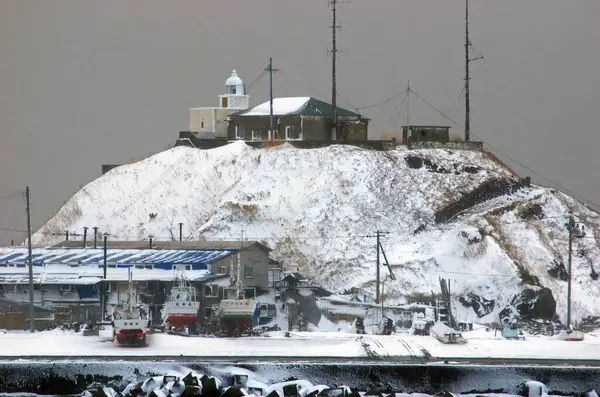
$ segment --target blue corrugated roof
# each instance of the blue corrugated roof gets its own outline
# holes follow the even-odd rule
[[[206,250],[184,249],[115,249],[107,248],[107,262],[119,264],[170,264],[209,265],[233,255],[236,251],[228,250]],[[104,260],[103,248],[34,248],[32,255],[34,265],[53,264],[102,264]],[[0,248],[0,263],[28,263],[28,252],[26,248],[10,248]]]

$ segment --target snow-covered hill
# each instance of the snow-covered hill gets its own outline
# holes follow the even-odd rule
[[[289,144],[260,150],[239,142],[216,149],[206,150],[177,147],[132,164],[116,168],[82,188],[58,212],[33,238],[35,243],[58,242],[65,230],[81,232],[84,226],[98,226],[100,233],[108,232],[112,239],[174,239],[178,237],[179,223],[183,221],[186,239],[233,239],[246,238],[265,242],[275,249],[274,258],[294,267],[331,290],[342,292],[352,287],[374,291],[376,248],[374,235],[377,230],[386,231],[382,243],[398,280],[385,283],[385,297],[390,303],[409,295],[438,293],[440,276],[450,281],[460,319],[482,317],[481,321],[498,321],[498,314],[515,309],[522,313],[552,311],[553,300],[544,288],[550,288],[557,305],[556,312],[564,321],[566,314],[568,231],[565,226],[570,208],[576,220],[586,226],[586,237],[574,239],[573,272],[574,319],[599,313],[600,282],[594,269],[600,265],[600,251],[596,237],[600,224],[598,215],[566,195],[551,189],[524,185],[508,170],[482,152],[438,149],[374,151],[341,145],[309,150],[292,148]],[[382,267],[382,276],[389,273]]]

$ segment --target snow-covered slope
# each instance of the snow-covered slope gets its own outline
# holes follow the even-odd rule
[[[341,145],[309,150],[284,145],[267,149],[257,149],[238,142],[217,149],[205,150],[177,147],[132,164],[116,168],[82,188],[58,212],[33,238],[35,243],[58,242],[65,230],[81,232],[84,226],[98,226],[100,233],[108,232],[112,239],[173,239],[178,236],[179,222],[183,222],[187,239],[240,239],[242,235],[246,238],[265,242],[275,249],[273,256],[288,266],[299,267],[300,271],[327,288],[340,293],[353,287],[374,291],[376,248],[374,235],[377,230],[389,232],[382,237],[382,244],[398,280],[385,283],[385,296],[389,303],[408,295],[439,293],[439,277],[449,279],[461,320],[474,319],[477,315],[485,321],[497,321],[499,311],[519,305],[522,313],[531,309],[540,290],[547,286],[553,293],[558,315],[565,319],[567,287],[563,263],[567,263],[568,232],[565,226],[571,208],[575,219],[585,225],[587,236],[574,240],[573,273],[574,319],[599,312],[600,281],[595,281],[600,252],[596,238],[600,224],[598,215],[562,193],[551,189],[520,184],[511,172],[482,152],[438,149],[374,151]],[[553,303],[545,292],[535,309],[542,312]],[[388,269],[382,268],[382,276],[388,275]]]

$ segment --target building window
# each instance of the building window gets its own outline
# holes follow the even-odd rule
[[[214,316],[214,309],[213,311],[212,307],[205,307],[205,318],[210,318]]]
[[[252,140],[260,140],[261,138],[260,134],[261,135],[259,130],[252,130]]]
[[[246,265],[245,268],[245,277],[246,279],[250,279],[254,277],[253,267],[251,266]]]
[[[244,139],[243,128],[242,128],[239,126],[235,126],[235,138],[238,139]]]
[[[286,140],[299,140],[299,135],[296,130],[295,126],[291,125],[293,126],[286,126],[285,128]]]
[[[259,315],[259,317],[267,317],[268,315],[268,306],[265,304],[264,304],[260,306]]]
[[[219,274],[228,274],[228,267],[225,265],[221,265],[219,269]]]
[[[201,122],[201,129],[204,129],[205,124],[204,123],[204,119],[202,119]]]
[[[208,297],[218,297],[219,288],[217,284],[213,284],[209,285],[206,285],[205,288],[205,296]]]

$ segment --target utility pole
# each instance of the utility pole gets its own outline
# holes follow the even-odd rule
[[[26,203],[27,226],[28,248],[29,282],[29,318],[30,332],[34,333],[35,329],[35,320],[34,297],[33,269],[32,256],[32,246],[31,223],[31,216],[30,195],[30,191],[29,187],[26,187],[25,195]]]
[[[583,238],[585,236],[585,232],[584,228],[576,223],[573,218],[572,213],[569,213],[569,222],[565,225],[569,233],[568,236],[568,276],[567,309],[567,329],[570,329],[571,325],[571,307],[572,281],[572,242],[575,237],[579,238]]]
[[[380,299],[380,284],[381,284],[380,280],[381,276],[380,271],[381,259],[380,261],[381,246],[380,239],[382,235],[390,234],[389,232],[385,232],[377,230],[375,235],[370,235],[365,237],[375,237],[376,239],[377,258],[376,261],[377,262],[376,267],[376,292],[375,303],[379,303]]]
[[[332,97],[331,101],[332,109],[332,113],[333,133],[330,137],[330,140],[334,140],[338,138],[337,134],[338,126],[337,103],[337,54],[339,51],[337,48],[337,30],[342,28],[337,23],[337,4],[348,2],[343,0],[329,0],[329,3],[332,9],[332,24],[330,27],[332,30],[332,49],[329,51],[332,55]]]
[[[101,308],[101,321],[104,321],[105,317],[106,295],[106,289],[107,267],[107,240],[108,234],[104,232],[103,237],[103,280],[102,285]]]
[[[279,71],[277,69],[273,69],[272,57],[270,57],[268,66],[265,70],[269,72],[269,88],[270,108],[270,112],[268,140],[270,140],[275,137],[273,137],[273,128],[274,124],[273,115],[273,72]]]
[[[470,41],[469,34],[469,0],[465,0],[465,34],[466,32],[465,41],[465,141],[468,142],[470,141],[470,70],[469,63],[479,59],[483,59],[483,56],[479,56],[470,60],[469,55],[469,50],[472,45]]]
[[[183,229],[183,223],[181,222],[179,222],[179,239],[180,243],[182,241]]]

